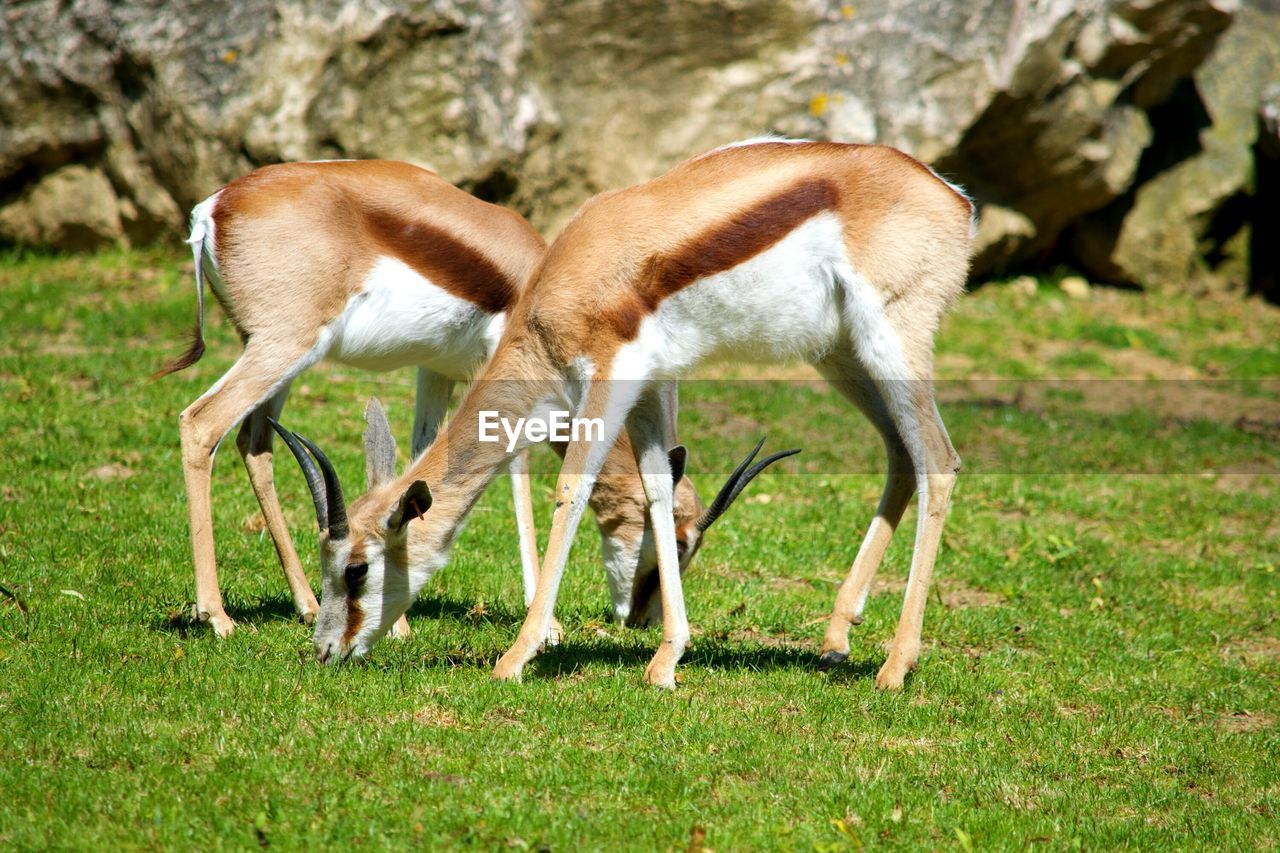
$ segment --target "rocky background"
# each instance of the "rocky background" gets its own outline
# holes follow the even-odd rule
[[[691,153],[761,133],[885,143],[906,149],[968,187],[982,205],[979,274],[1065,263],[1098,280],[1159,290],[1249,289],[1278,299],[1280,176],[1280,0],[705,0],[436,0],[395,3],[376,0],[7,0],[0,11],[0,240],[70,248],[180,237],[187,209],[221,185],[260,164],[291,159],[390,157],[424,164],[486,199],[511,204],[551,235],[589,194],[650,178]]]

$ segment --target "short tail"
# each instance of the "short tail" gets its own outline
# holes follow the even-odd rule
[[[151,375],[154,380],[189,367],[199,361],[206,350],[203,335],[204,303],[204,261],[207,232],[207,219],[198,207],[193,216],[191,233],[186,242],[191,246],[194,259],[197,297],[197,307],[196,320],[191,342],[187,349],[182,355],[171,361]]]

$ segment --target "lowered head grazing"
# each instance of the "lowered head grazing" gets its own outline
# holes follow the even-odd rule
[[[336,472],[324,453],[313,443],[274,422],[270,422],[299,461],[312,494],[320,532],[320,559],[322,570],[322,590],[314,637],[315,654],[318,661],[331,664],[364,656],[379,639],[388,632],[407,609],[425,576],[416,584],[411,581],[408,524],[428,511],[433,499],[425,481],[415,480],[394,495],[396,445],[379,401],[371,400],[366,411],[365,455],[368,492],[347,509]]]

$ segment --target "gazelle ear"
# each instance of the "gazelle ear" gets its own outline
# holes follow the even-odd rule
[[[432,503],[432,496],[428,486],[423,480],[415,480],[402,495],[397,506],[388,519],[387,525],[389,530],[400,531],[411,521],[424,515],[429,509]]]
[[[370,398],[365,412],[366,428],[364,435],[364,445],[367,488],[371,489],[394,478],[396,459],[396,443],[393,436],[384,410],[377,398]]]
[[[677,486],[684,477],[687,461],[687,448],[683,445],[677,445],[669,450],[668,455],[673,481],[673,487]]]

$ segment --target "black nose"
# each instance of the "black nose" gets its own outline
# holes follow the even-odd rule
[[[334,643],[330,642],[322,645],[318,643],[315,646],[315,654],[316,660],[322,664],[327,664],[333,658],[336,651],[336,647]]]

